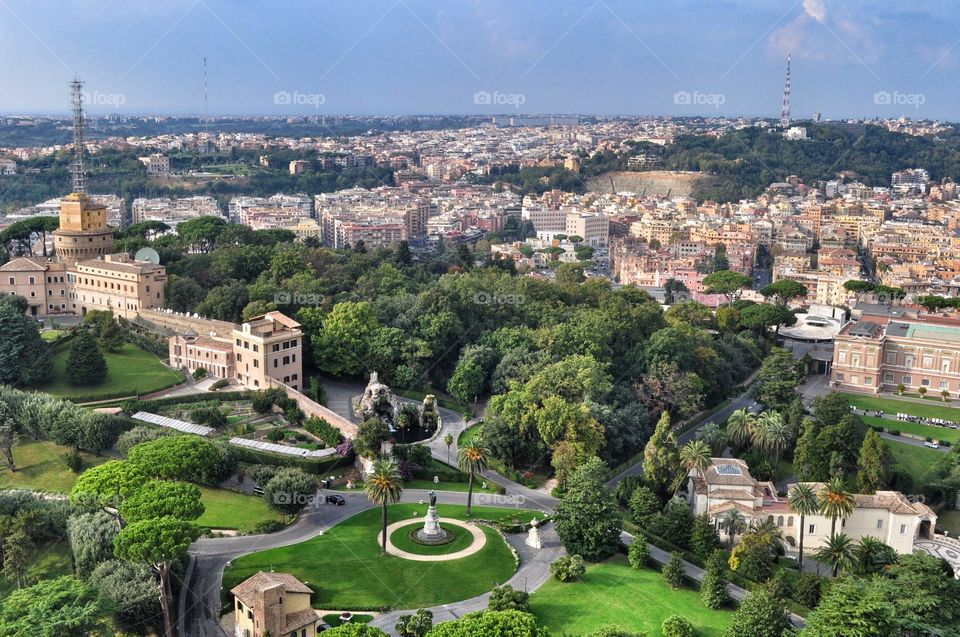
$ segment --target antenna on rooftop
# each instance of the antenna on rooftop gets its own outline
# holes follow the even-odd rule
[[[791,85],[791,54],[788,53],[786,72],[785,83],[783,95],[783,101],[780,119],[780,125],[785,128],[789,125],[791,120],[790,107]]]
[[[86,173],[84,156],[85,152],[84,130],[85,126],[83,103],[83,81],[77,78],[70,82],[72,99],[72,111],[74,158],[72,170],[73,193],[86,194]]]

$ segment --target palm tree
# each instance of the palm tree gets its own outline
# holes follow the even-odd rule
[[[475,475],[484,471],[487,466],[488,456],[488,452],[479,441],[473,440],[466,445],[458,449],[458,462],[460,469],[468,474],[468,490],[467,513],[468,516],[472,515],[472,496],[474,480]]]
[[[776,467],[778,467],[781,455],[787,448],[793,437],[790,426],[779,412],[766,411],[756,420],[754,441],[762,451],[774,454]]]
[[[447,464],[450,464],[450,449],[454,441],[453,435],[449,432],[445,434],[445,435],[443,440],[447,448]]]
[[[381,544],[382,554],[386,554],[387,528],[387,505],[398,502],[403,491],[403,482],[396,462],[391,459],[381,459],[373,462],[372,473],[365,479],[364,488],[369,500],[382,507],[382,533]]]
[[[725,528],[728,538],[728,549],[732,550],[734,537],[746,530],[747,526],[746,520],[742,513],[736,509],[730,509],[725,515],[723,519]]]
[[[750,524],[751,530],[759,536],[765,536],[769,541],[772,553],[775,556],[785,552],[785,545],[781,529],[769,518],[760,522],[754,521]]]
[[[835,535],[837,518],[845,519],[851,515],[856,505],[854,498],[846,489],[846,484],[842,477],[838,476],[830,479],[817,495],[821,514],[831,518],[831,536]]]
[[[727,424],[727,432],[731,440],[738,445],[743,446],[750,438],[755,418],[754,414],[744,407],[735,411],[728,417]]]
[[[832,568],[832,574],[835,578],[841,571],[846,572],[855,564],[854,551],[854,543],[846,534],[841,533],[830,536],[826,543],[814,552],[814,557],[819,561],[828,565]]]
[[[791,509],[794,513],[799,514],[799,554],[798,565],[802,571],[804,545],[805,519],[806,515],[813,515],[817,513],[820,507],[817,494],[809,483],[799,483],[792,489],[788,495],[788,503]]]
[[[879,573],[897,561],[898,554],[892,547],[870,536],[863,536],[853,550],[857,574],[864,575]]]

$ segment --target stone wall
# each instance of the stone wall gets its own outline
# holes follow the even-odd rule
[[[278,387],[283,389],[288,396],[296,400],[298,405],[307,417],[313,416],[324,419],[339,430],[346,438],[354,438],[357,432],[357,425],[348,419],[311,399],[302,393],[274,379],[268,377],[267,380],[271,387]]]
[[[142,309],[139,312],[139,320],[152,329],[162,328],[168,331],[182,334],[190,328],[202,336],[213,336],[225,339],[232,339],[232,331],[241,327],[231,322],[202,318],[195,318],[183,314],[179,315],[156,310]]]

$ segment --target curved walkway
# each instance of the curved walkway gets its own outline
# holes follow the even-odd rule
[[[485,545],[487,540],[486,535],[481,528],[452,518],[440,517],[439,521],[443,524],[462,528],[469,532],[474,538],[469,547],[453,553],[428,555],[413,553],[399,549],[392,542],[391,537],[394,531],[403,527],[411,526],[411,520],[398,521],[387,526],[386,531],[387,538],[386,545],[386,553],[411,561],[432,562],[449,561],[464,558],[479,552]]]

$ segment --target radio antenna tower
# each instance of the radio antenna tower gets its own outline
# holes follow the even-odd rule
[[[783,95],[783,100],[780,118],[780,125],[785,128],[789,125],[791,120],[790,109],[791,83],[791,54],[788,53],[786,72],[785,83]]]
[[[204,132],[208,134],[208,94],[207,71],[207,59],[205,56],[203,59],[203,105],[204,113],[203,117],[204,127]]]
[[[83,103],[83,81],[76,77],[70,84],[72,96],[72,111],[74,160],[72,170],[73,193],[86,194],[85,144],[84,135],[85,121]]]

